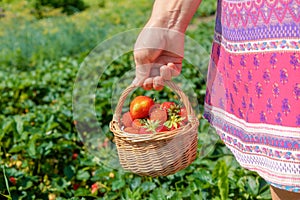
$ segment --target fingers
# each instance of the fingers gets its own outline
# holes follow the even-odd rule
[[[163,65],[160,69],[160,73],[161,77],[165,80],[171,80],[172,76],[172,73],[170,67],[166,66],[168,65]]]
[[[167,65],[163,65],[163,66],[155,64],[149,65],[150,64],[145,65],[141,65],[136,67],[136,76],[132,83],[133,85],[143,87],[145,90],[149,90],[153,89],[158,90],[162,90],[164,86],[164,82],[172,79],[172,77],[180,75],[182,66],[180,62],[180,64],[168,63]]]
[[[145,80],[142,86],[145,90],[151,90],[153,87],[153,79],[154,78],[150,77],[146,79]]]
[[[148,90],[154,89],[160,91],[158,90],[162,90],[164,86],[164,81],[162,77],[161,76],[157,76],[153,78],[152,77],[148,78],[144,81],[143,86],[142,84],[143,89]]]
[[[135,86],[143,86],[145,80],[149,77],[150,77],[151,69],[152,68],[151,64],[147,64],[143,65],[137,65],[136,67],[135,74],[135,78],[132,83]]]
[[[175,77],[180,75],[182,67],[182,66],[181,62],[180,64],[168,63],[167,67],[168,65],[168,67],[171,71],[172,76],[173,76]]]
[[[164,85],[164,80],[162,76],[158,76],[154,78],[153,79],[153,87],[155,90],[159,90],[158,91],[163,89]]]
[[[142,65],[136,66],[136,76],[132,83],[135,86],[140,86],[146,90],[152,90],[150,89],[161,90],[163,87],[163,83],[162,78],[158,78],[160,75],[160,66],[162,65],[154,64],[145,64],[147,65]]]
[[[182,64],[180,64],[168,63],[168,64],[161,67],[160,70],[160,74],[164,80],[170,80],[173,78],[171,77],[175,77],[179,75],[180,75],[182,66]]]

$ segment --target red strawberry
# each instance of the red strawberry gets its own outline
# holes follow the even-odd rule
[[[139,133],[139,129],[137,129],[133,127],[127,127],[123,130],[126,132],[131,133],[137,133],[135,134]]]
[[[146,121],[148,121],[148,119],[135,119],[132,124],[133,129],[137,130],[138,132],[136,133],[143,134],[147,134],[152,133],[147,129],[146,125]]]
[[[158,120],[154,120],[148,119],[146,120],[145,121],[144,126],[140,128],[140,133],[145,134],[160,132],[168,131],[168,128]]]
[[[77,190],[79,188],[80,184],[78,183],[74,183],[73,186],[73,190]]]
[[[169,102],[164,102],[162,103],[160,108],[166,111],[168,111],[171,107],[176,105],[175,102],[167,101]]]
[[[163,132],[168,131],[168,129],[165,125],[161,125],[155,130],[158,132]]]
[[[143,127],[139,129],[139,134],[151,134],[151,130],[150,132],[147,128]]]
[[[142,119],[135,119],[134,121],[133,119],[132,127],[136,129],[139,129],[143,127],[144,125],[144,123]]]
[[[170,130],[174,130],[180,128],[180,124],[179,123],[177,124],[175,126],[175,124],[171,126]]]
[[[73,153],[72,156],[72,160],[76,160],[78,156],[78,153]]]
[[[178,115],[172,114],[174,115],[169,116],[169,118],[164,124],[169,130],[173,130],[179,128],[182,123],[183,118],[182,118]]]
[[[129,111],[125,113],[122,115],[121,121],[122,123],[125,127],[130,127],[132,124],[133,119],[132,118],[130,112]]]
[[[9,177],[10,182],[14,185],[16,185],[17,181],[16,182],[16,178],[11,176],[12,177]]]
[[[131,101],[130,106],[130,113],[132,118],[134,119],[138,119],[145,118],[148,116],[150,108],[154,105],[154,100],[151,98],[147,96],[137,96]]]
[[[157,108],[152,110],[151,109],[150,116],[150,120],[155,121],[159,121],[160,124],[163,124],[166,120],[167,122],[168,115],[167,117],[167,113],[166,111],[159,108]]]
[[[179,114],[182,119],[182,123],[183,121],[184,123],[188,122],[188,118],[187,111],[185,107],[181,107],[183,108],[180,108]]]
[[[99,188],[98,183],[95,183],[91,185],[91,193],[93,194],[97,192]]]
[[[154,110],[161,107],[162,106],[158,103],[155,103],[154,105],[150,107],[149,112],[149,114]]]

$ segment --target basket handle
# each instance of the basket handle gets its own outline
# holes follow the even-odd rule
[[[193,116],[194,118],[194,112],[192,108],[188,98],[178,85],[177,85],[172,81],[165,81],[165,85],[172,89],[176,94],[178,94],[186,109],[188,117],[188,119],[191,119]],[[118,122],[120,119],[122,112],[122,108],[127,97],[129,93],[133,91],[134,89],[138,87],[131,84],[125,89],[121,95],[119,100],[117,104],[115,112],[113,116],[113,120]]]

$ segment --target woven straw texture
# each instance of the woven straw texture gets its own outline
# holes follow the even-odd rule
[[[173,90],[181,99],[187,110],[188,116],[188,123],[184,126],[174,130],[150,134],[135,134],[126,132],[122,130],[120,120],[122,113],[122,107],[129,93],[137,87],[131,85],[124,90],[117,105],[113,119],[110,124],[110,130],[113,132],[116,145],[121,166],[125,169],[139,175],[155,177],[160,176],[165,176],[176,173],[176,172],[185,168],[195,160],[197,154],[198,130],[199,122],[195,115],[188,99],[182,90],[174,83],[168,80],[165,84]]]

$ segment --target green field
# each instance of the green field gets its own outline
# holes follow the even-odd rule
[[[0,199],[127,199],[195,199],[222,200],[233,199],[237,200],[248,199],[271,199],[268,184],[255,173],[242,169],[235,160],[231,153],[219,139],[211,145],[216,135],[204,119],[200,119],[199,133],[199,154],[210,146],[204,157],[199,157],[187,168],[173,175],[158,178],[144,177],[110,167],[100,162],[95,151],[93,155],[80,139],[73,120],[72,99],[75,80],[81,64],[96,46],[122,32],[142,27],[149,16],[153,1],[139,0],[117,0],[113,1],[103,0],[83,0],[86,6],[84,10],[80,11],[73,7],[67,7],[76,13],[70,14],[62,13],[62,9],[37,4],[38,0],[1,0],[0,5],[0,88],[1,93],[0,108]],[[108,127],[112,115],[111,102],[115,81],[134,66],[132,52],[128,52],[112,62],[99,80],[95,96],[95,106],[98,120],[107,139],[112,136]],[[214,18],[216,4],[214,0],[206,0],[198,10],[187,31],[187,36],[197,41],[207,53],[213,40]],[[201,112],[205,91],[205,82],[191,62],[184,61],[182,74],[191,81],[191,86],[196,94]],[[172,91],[165,90],[157,94],[159,98],[174,98]]]

